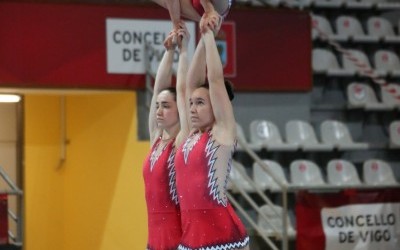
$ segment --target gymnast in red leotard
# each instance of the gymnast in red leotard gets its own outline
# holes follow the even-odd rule
[[[232,159],[236,144],[236,124],[232,105],[230,101],[233,97],[231,85],[224,80],[222,66],[214,38],[214,34],[209,25],[201,28],[203,32],[189,68],[187,84],[187,96],[190,96],[189,103],[189,118],[192,130],[186,140],[178,148],[175,155],[176,183],[181,213],[181,218],[183,234],[178,250],[197,250],[204,249],[215,250],[219,249],[232,250],[249,250],[249,239],[244,226],[227,199],[226,192],[226,186],[232,163]],[[208,83],[203,84],[205,80],[206,68]]]
[[[176,250],[181,240],[182,233],[180,216],[180,212],[175,182],[175,171],[174,160],[176,144],[188,135],[188,131],[180,128],[181,118],[178,112],[182,112],[177,104],[183,101],[185,90],[186,71],[188,63],[187,58],[187,42],[189,35],[186,28],[182,22],[177,32],[172,31],[167,38],[164,43],[166,50],[158,68],[154,87],[149,116],[149,131],[150,135],[151,149],[143,165],[143,174],[145,185],[145,194],[148,216],[148,235],[147,250]],[[178,37],[178,45],[180,49],[179,58],[176,88],[171,87],[172,66],[175,47],[172,42],[174,36]],[[181,117],[186,120],[185,113]]]

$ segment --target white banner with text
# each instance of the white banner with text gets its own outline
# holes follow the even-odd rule
[[[162,58],[165,49],[163,45],[164,40],[172,29],[172,25],[171,21],[163,20],[131,19],[107,18],[106,23],[107,60],[107,72],[118,74],[145,74],[147,63],[154,74],[157,71],[158,65]],[[188,57],[189,61],[194,54],[196,38],[196,32],[195,23],[186,21],[186,25],[190,35],[190,40],[188,46]],[[174,63],[173,67],[176,72],[179,54],[177,47],[174,57]]]
[[[326,238],[326,250],[353,250],[357,249],[361,250],[376,250],[380,249],[391,250],[396,250],[400,249],[400,203],[378,203],[374,204],[358,204],[343,206],[335,208],[323,208],[321,211],[321,218],[323,226],[323,230]]]

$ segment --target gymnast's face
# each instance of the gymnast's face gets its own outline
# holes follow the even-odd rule
[[[179,123],[179,118],[177,106],[175,98],[175,94],[167,90],[163,90],[158,94],[156,104],[156,118],[157,124],[159,128],[166,129],[170,128]]]
[[[201,87],[193,91],[192,95],[190,99],[190,117],[191,123],[193,128],[198,129],[203,132],[209,130],[213,125],[215,120],[209,94],[209,90],[205,88]]]

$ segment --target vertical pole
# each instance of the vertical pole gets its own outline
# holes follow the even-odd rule
[[[61,168],[63,165],[66,159],[66,145],[67,141],[66,136],[66,120],[65,101],[65,97],[64,95],[60,97],[60,160],[58,168]]]

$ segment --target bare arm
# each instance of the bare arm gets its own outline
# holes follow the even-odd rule
[[[204,44],[202,40],[200,40],[196,48],[194,55],[190,64],[187,76],[187,94],[188,98],[189,98],[194,90],[205,82],[206,74],[206,64],[205,51]]]
[[[189,99],[186,95],[186,81],[188,69],[188,63],[189,65],[188,59],[187,50],[189,38],[189,33],[186,27],[182,21],[181,23],[181,28],[178,32],[178,37],[181,38],[178,43],[180,51],[177,74],[177,82],[176,86],[177,90],[177,105],[179,114],[180,122],[180,130],[175,141],[176,145],[180,145],[185,138],[186,138],[189,133],[189,129],[188,113],[187,104]]]
[[[178,30],[179,28],[179,23],[181,19],[180,0],[165,0],[166,6],[166,7],[168,10],[171,20],[172,21],[174,30]]]
[[[202,33],[206,32],[207,29],[211,29],[214,33],[214,35],[218,34],[219,30],[221,27],[223,19],[217,11],[215,10],[213,5],[210,0],[200,0],[200,2],[205,12],[201,18],[200,23],[199,21],[199,26]]]
[[[156,75],[155,82],[153,90],[153,95],[151,101],[149,116],[149,132],[151,145],[154,143],[155,139],[159,136],[161,131],[157,128],[156,117],[156,105],[157,97],[161,90],[171,86],[172,69],[174,50],[172,46],[167,45],[166,48],[167,48],[159,65]],[[170,38],[173,34],[170,34],[166,41]]]
[[[213,32],[208,28],[203,34],[202,39],[203,39],[206,53],[207,76],[209,83],[209,88],[211,104],[214,112],[215,120],[215,124],[213,130],[214,135],[219,142],[226,145],[230,145],[234,143],[236,136],[236,125],[232,105],[229,99],[224,82],[223,69],[219,53],[218,52]]]

